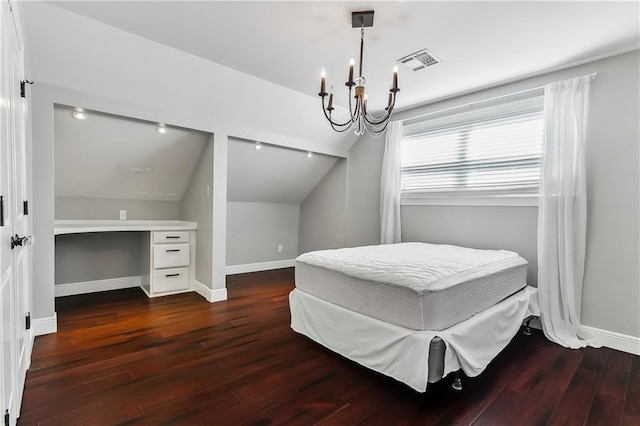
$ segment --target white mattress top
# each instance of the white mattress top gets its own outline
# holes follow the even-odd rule
[[[514,252],[505,250],[490,250],[474,249],[455,246],[413,242],[404,243],[315,251],[299,255],[297,261],[337,271],[350,276],[366,280],[382,282],[408,287],[420,293],[445,289],[469,280],[521,265],[526,265],[527,261]]]

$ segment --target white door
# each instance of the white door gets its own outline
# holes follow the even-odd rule
[[[9,106],[11,121],[10,129],[11,133],[12,153],[13,202],[12,207],[14,237],[26,238],[20,241],[22,245],[15,245],[13,249],[13,258],[15,283],[16,351],[17,374],[16,401],[16,414],[19,412],[26,373],[29,363],[30,354],[27,350],[29,335],[27,328],[27,315],[29,311],[30,295],[28,283],[30,282],[29,269],[29,257],[30,253],[28,246],[32,240],[30,236],[29,223],[27,215],[28,211],[27,189],[26,127],[26,117],[27,103],[20,93],[20,83],[23,79],[23,52],[19,45],[16,31],[11,31],[9,39],[10,69],[11,78],[13,82],[10,86]]]
[[[13,253],[11,249],[11,239],[13,235],[13,218],[11,214],[14,202],[13,197],[13,186],[11,127],[11,116],[9,104],[11,95],[12,78],[7,71],[11,69],[10,39],[9,34],[12,23],[8,3],[2,2],[0,14],[1,14],[0,31],[1,36],[0,55],[0,185],[0,226],[0,291],[0,314],[1,324],[0,331],[2,339],[1,353],[2,357],[1,379],[2,403],[2,415],[9,414],[11,420],[15,422],[16,354],[17,347],[15,333],[15,282]]]
[[[19,411],[26,372],[30,356],[30,338],[25,326],[26,314],[30,301],[28,265],[29,253],[24,244],[30,240],[21,238],[28,235],[29,227],[23,204],[27,194],[26,155],[26,103],[20,96],[20,83],[23,72],[23,58],[18,38],[18,32],[11,9],[11,3],[3,1],[0,10],[0,175],[0,277],[1,360],[0,371],[1,375],[0,388],[3,416],[8,416],[9,424],[15,424]]]

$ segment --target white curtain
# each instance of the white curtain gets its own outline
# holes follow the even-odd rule
[[[592,344],[580,325],[580,318],[585,257],[586,224],[587,218],[586,199],[585,152],[585,136],[591,75],[545,85],[544,105],[545,135],[541,173],[540,196],[538,219],[538,284],[541,319],[545,335],[551,340],[566,347],[579,348]]]
[[[382,165],[381,182],[380,214],[381,220],[381,244],[389,244],[401,242],[400,196],[401,157],[402,121],[390,122],[387,128],[384,153]]]

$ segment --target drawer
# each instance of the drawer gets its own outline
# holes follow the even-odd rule
[[[153,270],[152,293],[175,291],[189,289],[189,268],[171,268],[173,269]]]
[[[153,246],[153,269],[162,268],[167,268],[184,266],[188,266],[190,262],[190,248],[189,244],[159,244]]]
[[[153,244],[162,243],[178,243],[189,242],[190,231],[154,231],[153,234]]]

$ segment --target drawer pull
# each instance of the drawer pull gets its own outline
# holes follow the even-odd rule
[[[178,252],[182,250],[179,249],[168,249],[164,251],[168,252]]]
[[[165,277],[176,277],[181,275],[179,273],[175,273],[173,274],[165,274]]]
[[[165,236],[166,239],[178,239],[181,237],[179,236]]]

